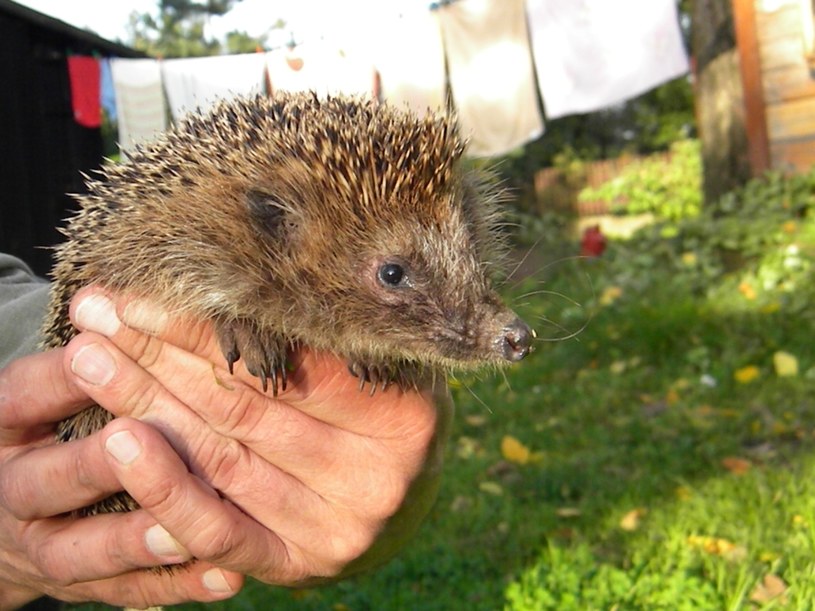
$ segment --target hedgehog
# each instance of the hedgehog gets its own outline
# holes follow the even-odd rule
[[[50,304],[43,330],[43,348],[65,345],[77,332],[69,320],[69,302],[79,288],[91,283],[153,300],[172,313],[212,321],[229,372],[240,359],[268,393],[285,392],[288,379],[287,353],[301,345],[334,353],[348,362],[350,374],[358,377],[361,390],[388,392],[391,387],[410,388],[430,373],[435,376],[510,363],[524,358],[531,349],[533,332],[501,299],[491,284],[501,254],[497,211],[500,188],[462,162],[465,143],[449,115],[420,116],[375,101],[343,96],[327,97],[301,93],[223,100],[208,113],[196,112],[149,144],[137,148],[125,163],[104,165],[95,178],[86,177],[87,193],[77,197],[79,209],[62,230],[67,239],[56,248]],[[81,438],[103,427],[113,416],[95,405],[58,425],[59,441]],[[132,502],[103,504],[97,510],[128,510]]]

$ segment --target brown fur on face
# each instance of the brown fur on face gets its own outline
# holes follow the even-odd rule
[[[127,163],[103,167],[97,180],[88,180],[89,194],[78,198],[82,208],[64,230],[68,240],[58,248],[50,313],[44,329],[45,347],[64,345],[75,333],[68,318],[68,302],[79,287],[92,283],[150,298],[172,311],[215,321],[229,364],[243,357],[254,374],[271,378],[276,392],[286,346],[301,343],[345,356],[358,375],[408,383],[414,368],[441,371],[472,368],[522,358],[529,349],[529,331],[490,289],[489,273],[496,256],[494,195],[476,176],[460,168],[464,145],[450,119],[437,116],[422,118],[373,102],[343,97],[320,99],[310,93],[223,102],[207,115],[193,115],[154,143],[138,150]],[[70,426],[62,437],[79,436],[100,425],[96,419],[88,427]]]

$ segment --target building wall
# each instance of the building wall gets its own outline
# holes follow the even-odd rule
[[[81,172],[89,172],[102,163],[102,137],[99,129],[88,129],[75,123],[71,103],[67,64],[68,54],[134,57],[143,54],[41,14],[7,0],[0,1],[0,148],[0,250],[23,258],[40,274],[45,275],[51,266],[50,247],[62,240],[57,228],[75,206],[68,194],[85,190]]]
[[[813,17],[812,0],[756,0],[756,24],[762,74],[771,162],[773,168],[785,171],[805,171],[815,164],[815,64],[810,40]]]

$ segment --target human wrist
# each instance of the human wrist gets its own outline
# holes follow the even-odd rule
[[[34,591],[17,585],[14,581],[0,578],[0,609],[7,610],[11,610],[18,609],[31,602],[44,596],[44,593]]]
[[[454,405],[446,382],[436,384],[432,392],[436,415],[436,424],[434,434],[428,445],[423,466],[421,470],[411,483],[399,509],[384,525],[371,547],[358,558],[350,563],[335,577],[327,581],[334,582],[373,569],[391,560],[413,537],[431,510],[437,498],[441,483],[443,468],[444,450],[449,437],[451,424],[454,413]]]

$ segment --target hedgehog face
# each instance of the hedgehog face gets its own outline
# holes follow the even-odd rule
[[[378,240],[378,249],[369,253],[359,267],[359,291],[368,298],[349,305],[361,310],[352,318],[369,321],[364,326],[353,331],[358,337],[368,337],[372,345],[387,345],[389,353],[402,355],[405,359],[433,363],[446,368],[458,369],[479,367],[485,364],[519,360],[529,352],[532,336],[530,329],[506,306],[491,287],[486,266],[473,242],[471,228],[461,222],[461,217],[453,214],[445,225],[434,227],[414,221],[403,221],[399,229],[384,231],[386,238]]]

